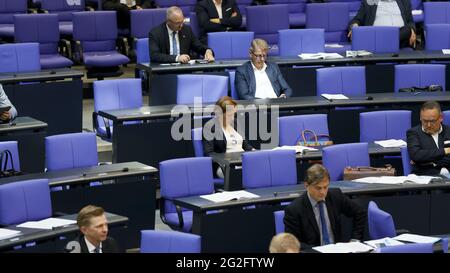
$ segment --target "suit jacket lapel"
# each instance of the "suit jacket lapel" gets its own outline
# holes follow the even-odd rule
[[[406,17],[404,13],[405,12],[405,8],[403,4],[402,0],[396,0],[398,6],[402,16],[402,18],[405,23],[406,26]]]
[[[332,209],[333,208],[332,199],[331,201],[328,197],[328,195],[325,200],[326,205],[327,209],[328,216],[334,237],[335,241],[337,240],[336,235],[336,217]]]
[[[250,84],[251,91],[253,96],[255,95],[256,91],[256,81],[253,69],[253,66],[250,60],[248,64],[247,73],[249,74]]]
[[[303,201],[304,199],[304,205],[306,208],[306,216],[312,227],[313,227],[314,231],[318,236],[320,239],[320,234],[319,229],[312,206],[307,195],[307,193],[306,192]]]
[[[166,54],[170,54],[170,50],[169,33],[167,27],[168,26],[164,23],[163,25],[164,31],[163,30],[164,36],[164,44],[165,48],[164,49],[166,53]]]

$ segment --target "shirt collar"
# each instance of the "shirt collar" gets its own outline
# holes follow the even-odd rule
[[[93,253],[96,247],[84,236],[84,239],[88,249],[89,253]],[[99,248],[102,250],[102,243],[100,242]]]
[[[311,197],[308,191],[307,194],[307,195],[310,202],[313,208],[317,206],[318,204],[318,202]]]
[[[171,36],[174,31],[170,29],[168,25],[167,24],[166,22],[166,27],[168,31],[169,36]]]
[[[250,61],[251,64],[254,71],[265,72],[265,71],[267,67],[266,63],[265,62],[261,70],[257,69],[255,65],[254,66],[253,62]]]
[[[438,134],[436,135],[439,135],[441,132],[442,134],[443,128],[442,123],[438,132],[432,135]],[[421,128],[424,133],[426,133],[423,127],[423,125]]]

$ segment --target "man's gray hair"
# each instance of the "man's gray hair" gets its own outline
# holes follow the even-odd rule
[[[175,15],[182,15],[183,17],[183,12],[180,7],[174,6],[172,6],[168,8],[166,12],[166,19],[169,20]]]
[[[326,177],[329,181],[330,180],[330,176],[328,171],[323,165],[319,164],[315,164],[309,168],[306,172],[305,182],[309,185],[310,185],[323,181]]]
[[[262,39],[256,38],[258,39],[254,39],[251,43],[251,48],[249,49],[253,52],[258,48],[265,51],[265,50],[269,50],[269,47],[266,41]]]

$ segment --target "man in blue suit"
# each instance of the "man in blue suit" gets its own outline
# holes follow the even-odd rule
[[[237,68],[235,76],[235,87],[240,99],[271,98],[283,98],[290,97],[292,93],[292,90],[284,79],[277,64],[266,61],[269,48],[267,42],[261,39],[254,39],[249,50],[251,61],[246,62],[241,66]]]

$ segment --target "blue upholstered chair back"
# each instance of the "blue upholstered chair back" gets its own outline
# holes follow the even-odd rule
[[[242,154],[242,174],[243,188],[249,189],[253,188],[277,186],[297,184],[297,179],[296,158],[294,150],[272,150],[270,151],[261,151],[247,152]]]
[[[12,24],[13,22],[13,18],[14,14],[23,14],[27,13],[27,0],[0,0],[0,24]]]
[[[279,30],[279,56],[296,56],[303,53],[316,53],[325,51],[324,45],[325,46],[324,29],[286,29],[284,30]]]
[[[448,125],[450,126],[450,110],[446,110],[448,111],[443,111],[444,121],[443,119],[443,124]]]
[[[285,213],[284,210],[279,210],[281,211],[274,211],[275,230],[276,235],[277,234],[281,233],[285,231],[284,221],[284,217]]]
[[[27,72],[40,71],[41,69],[40,61],[39,44],[37,43],[21,43],[17,44],[4,44],[0,45],[0,73],[5,73],[12,72],[10,73],[21,72]]]
[[[442,86],[444,91],[446,84],[445,80],[446,74],[446,66],[439,64],[407,64],[403,65],[395,65],[395,87],[394,91],[398,92],[400,88],[421,87],[425,87],[431,85],[438,85]]]
[[[202,138],[202,128],[195,128],[191,130],[191,134],[194,151],[195,157],[202,157],[204,156]]]
[[[406,131],[411,128],[411,111],[403,110],[392,110],[390,111],[377,111],[360,113],[360,142],[371,142],[380,140],[395,139],[401,139],[406,141]]]
[[[450,24],[450,3],[448,2],[425,2],[424,4],[423,2],[424,12],[424,25],[437,24]]]
[[[139,63],[148,63],[150,62],[149,45],[149,38],[141,38],[143,39],[138,39],[135,44],[136,46],[136,62]]]
[[[439,50],[446,49],[450,48],[450,24],[444,23],[446,24],[431,24],[425,25],[425,34],[426,32],[425,40],[426,38],[425,49],[428,50]]]
[[[324,29],[325,33],[325,42],[338,42],[347,41],[347,37],[346,34],[348,26],[349,18],[349,7],[347,3],[315,3],[311,4],[306,4],[306,28],[315,28]]]
[[[369,51],[373,53],[399,53],[399,27],[379,26],[362,26],[360,27],[356,27],[352,29],[352,50],[365,50]]]
[[[287,145],[289,146],[296,145],[301,139],[301,132],[306,129],[311,130],[318,135],[329,135],[327,116],[326,114],[313,114],[309,115],[299,115],[280,117],[279,120],[279,146]]]
[[[407,147],[401,147],[401,154],[403,170],[403,174],[406,176],[412,173],[411,172],[412,167],[410,161],[410,159]]]
[[[71,133],[69,134],[65,134],[49,136],[45,138],[46,152],[46,166],[49,171],[94,166],[98,164],[98,159],[96,137],[95,133]]]
[[[343,172],[344,168],[349,166],[353,167],[360,166],[370,166],[370,162],[368,150],[368,143],[349,143],[347,144],[342,144],[334,145],[323,148],[323,165],[328,169],[330,176],[330,181],[337,181],[343,179]]]
[[[317,96],[325,93],[330,94],[358,95],[364,95],[366,92],[366,86],[365,67],[361,66],[356,66],[352,67],[339,67],[321,68],[316,70]]]
[[[142,95],[141,79],[116,79],[114,80],[110,80],[94,81],[94,111],[97,112],[107,110],[113,110],[142,107],[143,102]],[[98,127],[96,129],[99,134],[105,136],[106,132],[104,119],[98,116]],[[109,121],[111,128],[112,126],[112,121]]]
[[[156,9],[152,9],[132,10],[130,12],[130,21],[131,19],[130,29],[131,37],[139,39],[143,38],[147,38],[150,30],[166,21],[166,8],[160,8]]]
[[[116,16],[116,11],[103,11],[91,12],[85,11],[87,12],[77,12],[73,13],[73,36],[74,40],[80,41],[84,52],[97,51],[111,51],[115,50],[116,42],[118,35]]]
[[[18,146],[18,142],[16,141],[3,141],[5,142],[0,142],[0,152],[3,151],[8,150],[10,151],[13,158],[12,157],[12,162],[8,160],[7,169],[11,169],[13,164],[14,166],[14,170],[19,171],[20,171],[20,164]],[[3,160],[1,163],[0,161],[0,168],[3,168],[4,164]]]
[[[202,103],[214,103],[220,98],[228,94],[228,83],[229,79],[225,76],[211,75],[194,75],[188,74],[184,75],[177,75],[177,104],[194,104],[194,98],[197,97],[202,98]]]
[[[175,231],[155,230],[141,230],[141,237],[140,252],[143,253],[201,253],[201,237],[198,235],[187,233]]]
[[[34,179],[36,180],[31,180],[9,183],[0,185],[0,225],[14,225],[29,221],[35,221],[51,217],[52,213],[52,207],[48,182],[48,179]]]
[[[387,237],[396,237],[396,232],[394,222],[392,216],[388,213],[378,208],[377,204],[370,200],[368,208],[368,215],[369,235],[371,240],[381,239]]]
[[[195,157],[193,158],[185,158],[168,160],[160,162],[159,168],[160,172],[160,178],[161,196],[164,208],[161,212],[161,217],[170,225],[176,228],[180,228],[184,231],[190,231],[192,224],[192,211],[186,210],[183,211],[183,218],[184,224],[181,228],[176,226],[179,225],[179,221],[175,206],[172,201],[177,198],[191,196],[206,194],[210,194],[214,192],[214,188],[212,168],[212,160],[208,157]]]
[[[214,52],[215,58],[216,60],[233,59],[247,59],[249,55],[249,49],[254,36],[254,32],[212,32],[208,34],[208,45]]]

